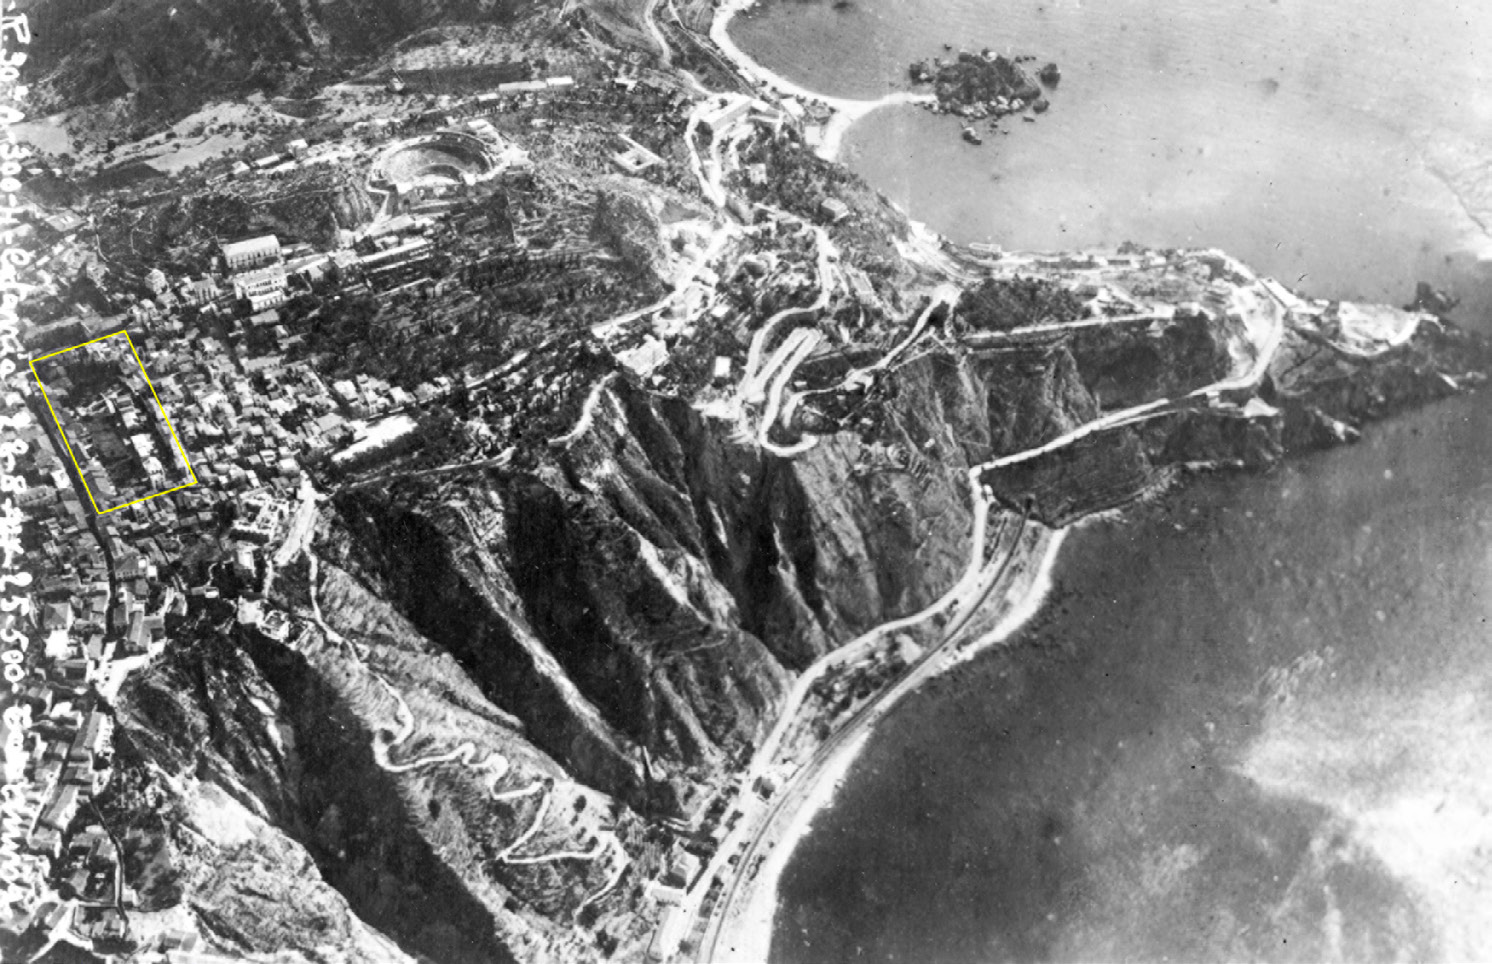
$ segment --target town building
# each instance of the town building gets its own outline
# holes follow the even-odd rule
[[[688,918],[679,905],[665,905],[646,953],[649,960],[658,962],[670,960],[677,952],[684,936]]]
[[[820,213],[826,221],[832,224],[836,224],[848,217],[850,210],[847,204],[838,198],[826,198],[820,204]]]
[[[241,299],[252,299],[258,296],[283,292],[287,284],[287,276],[283,265],[271,264],[264,267],[256,268],[234,275],[231,280],[235,297]],[[256,307],[255,312],[265,309]]]
[[[621,149],[612,156],[613,163],[625,173],[636,175],[650,168],[662,164],[662,159],[656,154],[626,135],[618,135],[618,145]]]
[[[186,282],[182,287],[180,293],[183,300],[192,305],[201,305],[209,303],[217,299],[220,295],[220,291],[216,282],[211,276],[205,276],[201,279]]]
[[[281,245],[276,235],[266,235],[223,244],[221,248],[222,256],[228,272],[235,273],[275,262],[281,258]]]
[[[702,127],[714,134],[719,134],[747,115],[752,106],[752,101],[738,98],[724,97],[720,103],[700,116],[699,122]]]

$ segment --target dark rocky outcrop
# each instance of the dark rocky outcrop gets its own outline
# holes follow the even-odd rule
[[[1042,96],[1041,88],[1017,60],[987,51],[981,54],[962,52],[951,62],[936,61],[931,67],[921,62],[912,64],[908,73],[914,83],[932,83],[939,104],[946,110],[957,112],[974,109],[995,110],[997,104],[1018,110],[1032,104]]]

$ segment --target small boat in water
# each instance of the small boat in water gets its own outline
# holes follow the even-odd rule
[[[963,128],[962,136],[968,142],[975,145],[979,145],[983,143],[983,137],[971,126],[967,126]]]

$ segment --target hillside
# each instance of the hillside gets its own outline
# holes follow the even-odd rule
[[[122,140],[185,115],[208,101],[241,98],[252,92],[304,97],[386,55],[394,45],[428,28],[451,24],[476,24],[513,28],[531,24],[536,31],[553,22],[553,13],[532,0],[383,0],[377,3],[328,0],[289,3],[278,0],[237,0],[231,3],[180,3],[175,0],[35,0],[21,4],[32,20],[31,72],[34,103],[41,113],[84,107],[109,106],[121,119]]]
[[[1065,528],[1155,499],[1196,472],[1269,469],[1297,454],[1354,440],[1359,424],[1478,386],[1492,366],[1492,346],[1429,312],[1306,300],[1219,251],[1140,249],[1037,256],[958,247],[926,231],[848,169],[813,151],[825,114],[737,77],[725,55],[654,7],[610,2],[559,20],[557,7],[496,1],[36,0],[37,97],[49,108],[107,113],[140,138],[209,100],[317,93],[327,119],[242,139],[208,162],[160,171],[140,161],[33,174],[23,226],[39,250],[15,343],[36,350],[127,327],[201,482],[98,518],[84,512],[42,398],[19,401],[29,547],[40,566],[19,693],[39,721],[27,760],[35,801],[64,799],[33,844],[52,852],[32,905],[0,919],[20,948],[146,962],[184,944],[237,961],[585,962],[705,953],[738,888],[756,878],[773,815],[811,788],[824,756],[898,690],[978,651],[1005,613],[1037,606],[1041,573]],[[89,410],[99,449],[127,465],[138,421],[104,403]],[[650,47],[687,34],[694,75]]]

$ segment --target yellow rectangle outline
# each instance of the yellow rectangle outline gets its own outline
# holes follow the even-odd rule
[[[52,417],[96,514],[102,515],[198,484],[199,480],[164,408],[126,329],[120,330],[74,346],[31,359],[30,366],[43,398]],[[192,478],[191,482],[139,498],[105,510],[99,508],[80,466],[36,368],[37,363],[123,334],[140,370],[187,468]]]

